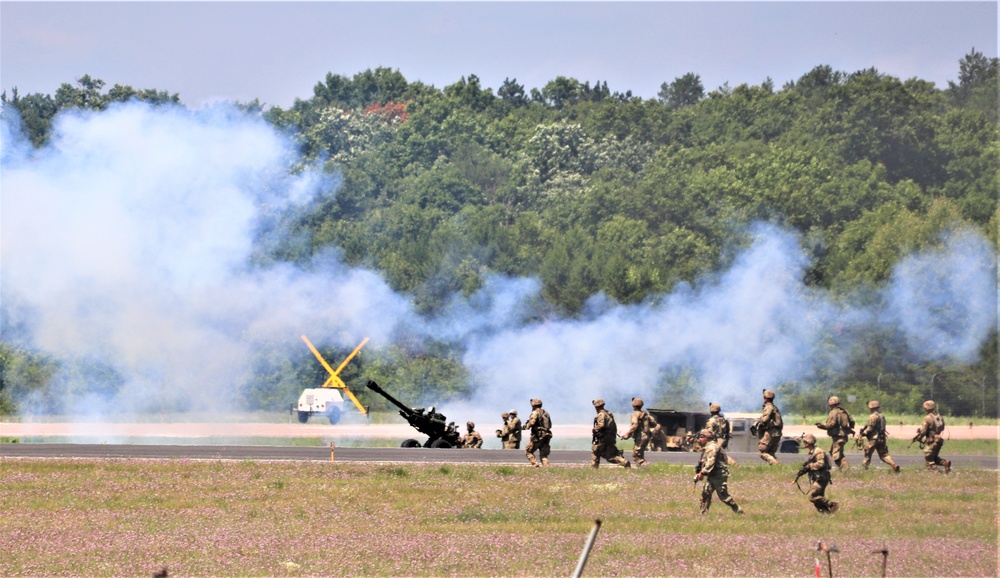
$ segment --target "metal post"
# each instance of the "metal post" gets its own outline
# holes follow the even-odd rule
[[[335,442],[331,441],[329,445],[330,447],[330,461],[334,463],[334,460]]]
[[[581,576],[590,553],[601,525],[601,519],[596,519],[593,527],[586,543],[575,570],[573,574],[573,578],[578,578]]]

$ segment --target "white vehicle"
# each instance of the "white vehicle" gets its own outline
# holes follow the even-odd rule
[[[307,422],[310,416],[317,414],[324,415],[328,418],[331,425],[338,423],[342,415],[347,408],[341,390],[346,394],[362,415],[368,417],[368,411],[358,400],[339,376],[344,367],[358,354],[363,346],[370,340],[366,337],[336,369],[332,368],[306,336],[302,335],[303,340],[329,374],[329,378],[323,383],[322,387],[304,389],[299,398],[297,409],[298,421],[303,424]]]
[[[311,415],[324,415],[328,418],[331,425],[337,424],[345,410],[343,397],[337,389],[331,388],[312,388],[303,390],[298,401],[297,408],[298,422],[305,424]]]

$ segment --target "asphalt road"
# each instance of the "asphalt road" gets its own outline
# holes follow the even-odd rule
[[[523,450],[503,450],[495,449],[473,450],[413,448],[334,448],[332,457],[330,447],[226,445],[66,444],[41,443],[0,443],[0,458],[30,457],[34,458],[145,459],[247,460],[324,461],[345,462],[396,463],[462,463],[527,465]],[[1000,456],[962,456],[949,454],[945,451],[942,456],[952,460],[956,469],[966,467],[997,470],[1000,466]],[[690,452],[646,452],[648,462],[694,465],[701,454]],[[590,452],[585,450],[553,450],[549,458],[553,464],[589,464]],[[921,455],[894,455],[895,460],[903,468],[922,467],[923,459]],[[760,459],[755,453],[731,452],[731,456],[739,463],[758,464]],[[782,453],[777,456],[782,463],[797,465],[804,461],[804,454]],[[858,454],[847,454],[852,467],[859,467],[861,458]],[[886,467],[875,458],[873,465],[880,468]]]

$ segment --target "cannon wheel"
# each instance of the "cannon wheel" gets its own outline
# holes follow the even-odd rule
[[[413,439],[405,439],[401,444],[400,448],[414,448],[421,447],[421,444],[417,440]]]
[[[781,440],[779,447],[779,453],[799,453],[800,449],[799,442],[793,439],[787,440]]]
[[[330,424],[333,425],[337,424],[341,418],[341,410],[336,407],[331,407],[328,411],[328,416]]]
[[[307,423],[307,422],[309,418],[309,412],[298,411],[297,414],[298,419],[299,423],[303,424]]]
[[[442,439],[437,439],[432,442],[430,446],[432,448],[450,448],[454,446],[446,440]]]

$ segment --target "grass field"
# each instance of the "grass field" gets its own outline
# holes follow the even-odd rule
[[[699,515],[690,467],[659,465],[637,470],[603,467],[596,472],[576,464],[539,470],[522,466],[399,465],[214,461],[74,460],[4,459],[0,464],[0,576],[149,576],[165,566],[173,576],[354,576],[359,575],[570,576],[596,517],[604,522],[584,575],[596,576],[813,576],[814,559],[820,559],[826,577],[826,556],[814,550],[820,540],[840,548],[833,556],[834,576],[880,576],[882,547],[888,548],[888,576],[998,576],[997,471],[965,470],[947,476],[911,469],[895,477],[884,469],[835,473],[829,495],[843,504],[834,516],[819,515],[792,483],[796,466],[743,465],[734,470],[729,488],[748,514],[739,517],[717,502],[706,516]]]

